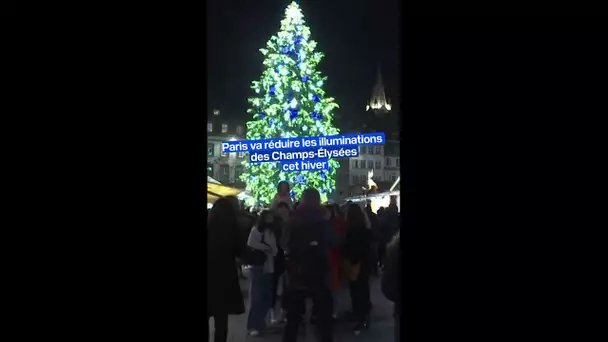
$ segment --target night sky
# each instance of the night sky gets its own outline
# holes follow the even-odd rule
[[[325,89],[328,95],[334,97],[340,106],[338,113],[347,120],[362,116],[376,80],[377,66],[381,66],[386,92],[394,106],[398,109],[400,48],[398,0],[357,0],[353,1],[339,0],[328,0],[306,1],[298,1],[303,12],[306,23],[311,29],[312,39],[318,42],[317,49],[326,55],[319,65],[321,73],[328,77]],[[207,7],[207,58],[208,109],[217,108],[230,117],[249,119],[247,98],[253,94],[250,88],[251,81],[260,79],[263,59],[259,49],[264,47],[271,36],[278,33],[285,9],[292,0],[237,1],[209,0]]]
[[[4,1],[0,1],[0,16],[12,16],[16,15],[16,1],[14,0],[2,0]]]

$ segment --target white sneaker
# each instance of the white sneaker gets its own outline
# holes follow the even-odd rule
[[[270,311],[270,323],[274,325],[274,324],[278,324],[276,323],[278,322],[276,316],[275,311],[276,310],[272,309]]]
[[[271,312],[271,324],[276,325],[281,323],[284,322],[285,318],[285,317],[284,313],[282,309],[280,309],[279,314],[275,314],[274,310],[272,311]]]
[[[285,321],[286,315],[285,311],[282,309],[280,309],[277,319],[278,323],[279,321],[280,323]]]
[[[256,330],[253,330],[249,332],[249,336],[253,337],[257,337],[261,335],[261,333],[260,332]]]

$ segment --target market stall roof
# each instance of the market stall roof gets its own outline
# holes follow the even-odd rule
[[[208,183],[221,184],[220,182],[213,178],[209,176],[208,175],[207,180]]]
[[[211,202],[215,201],[220,197],[228,196],[232,195],[236,195],[242,192],[243,190],[219,184],[207,182],[207,191],[208,201],[210,200],[210,196],[215,198]]]

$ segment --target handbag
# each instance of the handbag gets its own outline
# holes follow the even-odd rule
[[[267,259],[267,255],[264,251],[250,247],[248,247],[246,260],[248,265],[255,266],[263,266]],[[264,242],[264,234],[262,234],[262,237],[261,241],[263,244],[267,244]]]

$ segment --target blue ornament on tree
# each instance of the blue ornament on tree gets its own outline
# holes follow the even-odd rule
[[[302,176],[301,174],[297,176],[296,181],[301,184],[304,183],[305,179],[303,175]]]
[[[321,179],[325,179],[324,180],[326,179],[326,175],[325,172],[321,171],[320,175]]]
[[[287,47],[283,47],[282,50],[283,53],[286,54],[290,51],[289,50]]]
[[[259,117],[260,119],[264,119],[266,116],[267,115],[263,112],[261,112],[260,114],[259,112]]]
[[[322,194],[326,194],[324,193],[326,192],[324,188],[322,188],[321,191]]]
[[[276,95],[276,88],[275,86],[271,86],[269,90],[269,94],[272,96]]]
[[[301,36],[297,36],[295,40],[295,43],[299,45],[300,44],[302,43],[303,37]]]
[[[301,78],[302,82],[306,83],[307,81],[308,83],[309,78],[308,76],[304,76]]]
[[[296,194],[296,192],[292,190],[290,194],[292,198],[295,198]]]
[[[318,95],[314,94],[313,96],[313,100],[314,102],[318,102],[320,101],[320,97],[319,99]]]
[[[298,110],[296,109],[290,109],[290,119],[295,119],[298,115]]]
[[[273,125],[275,121],[273,119],[269,119],[269,124],[272,125]]]

